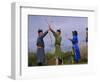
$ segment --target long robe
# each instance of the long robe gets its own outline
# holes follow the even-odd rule
[[[44,47],[45,47],[43,38],[45,37],[48,32],[47,30],[46,33],[45,31],[43,35],[38,37],[37,40],[37,46],[40,46],[42,47],[40,48],[37,47],[37,54],[36,55],[37,59],[37,63],[41,63],[44,64],[45,62],[45,52]]]
[[[74,59],[76,62],[80,60],[80,50],[78,44],[78,37],[75,35],[74,35],[71,41],[72,41],[73,46],[72,46],[74,53]]]
[[[62,58],[62,57],[61,44],[61,40],[62,40],[61,36],[56,34],[56,32],[51,29],[51,31],[53,34],[55,38],[55,57]]]

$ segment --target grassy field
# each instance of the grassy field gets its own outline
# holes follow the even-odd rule
[[[66,65],[75,64],[73,58],[74,60],[74,56],[72,52],[64,52],[66,53],[62,52],[63,56],[62,55],[63,60],[63,64]],[[86,46],[80,46],[81,58],[81,59],[78,64],[84,64],[88,63],[88,59],[87,50]],[[48,53],[46,53],[45,56],[45,60],[46,64],[44,65],[48,66],[51,65],[55,65],[56,63],[55,64],[55,59],[54,54]],[[36,59],[36,53],[28,53],[28,66],[37,66]]]

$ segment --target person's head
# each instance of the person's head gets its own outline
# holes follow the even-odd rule
[[[74,35],[77,36],[78,34],[76,30],[74,31],[72,31],[73,37]]]
[[[43,30],[41,29],[38,30],[38,34],[39,36],[43,35]]]
[[[88,28],[86,28],[86,34],[88,32]]]
[[[86,31],[88,31],[88,27],[86,27]]]
[[[61,34],[61,30],[59,29],[56,31],[57,35],[60,35]]]

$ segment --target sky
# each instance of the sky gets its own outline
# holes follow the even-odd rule
[[[41,15],[28,15],[28,48],[29,52],[36,52],[37,46],[36,48],[36,43],[38,35],[37,31],[39,30],[37,29],[43,29],[43,33],[44,32],[48,30],[48,24],[50,24],[53,30],[54,28],[55,32],[57,29],[61,29],[61,33],[62,39],[61,46],[63,52],[64,50],[64,52],[72,50],[72,43],[68,40],[68,36],[70,38],[72,38],[72,31],[76,30],[77,32],[78,30],[79,45],[85,42],[86,34],[86,27],[88,27],[88,18],[86,17],[78,17],[72,16],[74,17],[70,16],[47,16],[43,15],[45,16]],[[55,41],[53,36],[51,32],[49,32],[44,39],[45,45],[45,51],[48,52],[54,52],[54,41]],[[51,35],[51,39],[50,37]],[[52,38],[52,42],[51,40]]]

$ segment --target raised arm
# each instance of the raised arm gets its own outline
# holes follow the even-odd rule
[[[43,38],[47,35],[48,31],[49,30],[45,31],[41,37]]]
[[[54,36],[56,36],[56,32],[50,27],[52,26],[49,26],[50,31],[52,32]]]

